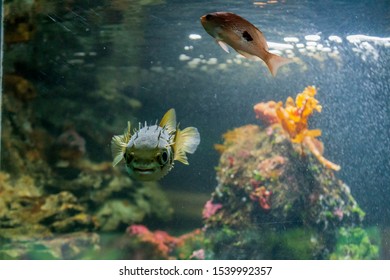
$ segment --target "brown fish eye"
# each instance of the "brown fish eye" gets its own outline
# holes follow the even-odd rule
[[[248,41],[253,41],[253,39],[251,35],[246,31],[244,31],[243,34],[242,34],[244,38]]]
[[[210,20],[213,16],[211,14],[207,14],[206,16],[206,20]]]

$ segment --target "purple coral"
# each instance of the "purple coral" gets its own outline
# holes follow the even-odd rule
[[[83,156],[86,152],[86,144],[85,139],[78,134],[74,128],[69,128],[61,134],[58,138],[56,142],[56,146],[58,147],[58,154],[60,158],[68,160],[75,159],[77,159]]]

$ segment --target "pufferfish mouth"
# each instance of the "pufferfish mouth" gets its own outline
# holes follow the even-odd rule
[[[153,168],[134,168],[134,171],[138,173],[145,174],[150,174],[155,172],[155,169]]]

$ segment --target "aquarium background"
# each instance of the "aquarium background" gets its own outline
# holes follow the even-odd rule
[[[302,91],[306,86],[315,85],[318,91],[316,96],[324,109],[310,119],[310,126],[321,129],[326,158],[342,167],[334,175],[348,185],[355,200],[366,214],[363,223],[373,243],[379,246],[378,258],[389,258],[390,182],[390,11],[390,1],[175,1],[171,0],[61,1],[31,1],[15,0],[3,2],[4,23],[1,158],[1,212],[0,236],[2,244],[1,258],[94,258],[98,258],[91,248],[101,247],[103,258],[137,258],[132,243],[125,238],[126,228],[133,224],[142,224],[153,230],[163,230],[175,236],[203,227],[202,209],[218,185],[215,172],[221,158],[213,145],[223,142],[222,135],[229,130],[249,124],[261,124],[252,110],[255,104],[271,100],[281,101]],[[158,183],[143,184],[129,180],[122,165],[111,169],[110,141],[113,135],[122,133],[128,121],[155,123],[169,108],[175,108],[181,127],[196,126],[201,134],[201,143],[196,152],[189,156],[189,167],[176,162],[174,169]],[[240,57],[233,51],[225,53],[204,30],[199,21],[200,16],[213,11],[229,11],[241,15],[260,28],[266,37],[271,50],[296,62],[283,67],[274,79],[262,62],[249,61]],[[50,253],[56,238],[63,234],[69,241],[70,254],[66,255]],[[128,254],[116,253],[122,247],[128,248]],[[89,235],[71,236],[75,231]],[[152,253],[141,257],[150,258],[157,257]]]

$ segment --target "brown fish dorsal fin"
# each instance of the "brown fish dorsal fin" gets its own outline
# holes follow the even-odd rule
[[[111,150],[113,158],[113,167],[114,167],[124,159],[124,155],[126,148],[127,144],[130,140],[131,136],[131,124],[132,123],[128,122],[128,126],[123,135],[114,135],[111,141]]]
[[[174,110],[173,108],[166,112],[161,121],[159,125],[162,127],[164,127],[169,131],[167,132],[172,132],[176,131],[176,125],[177,127],[176,118],[175,108]]]
[[[226,52],[229,53],[229,49],[227,44],[222,41],[218,40],[217,41],[217,42],[222,49]]]

